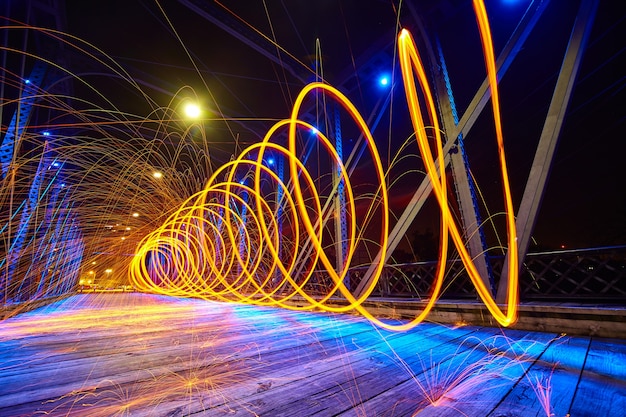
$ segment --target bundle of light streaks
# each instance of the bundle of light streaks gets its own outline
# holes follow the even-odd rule
[[[375,265],[372,278],[362,293],[355,297],[345,283],[365,221],[358,216],[350,177],[330,139],[320,132],[315,136],[328,154],[346,190],[345,212],[349,223],[346,239],[348,248],[340,268],[335,266],[324,249],[330,245],[325,241],[323,228],[324,216],[322,205],[333,196],[316,188],[316,179],[298,158],[297,139],[300,132],[314,128],[300,119],[302,103],[311,93],[321,93],[335,100],[350,116],[363,135],[378,182],[377,191],[369,196],[368,216],[375,211],[380,217],[380,259],[386,259],[389,219],[388,193],[381,158],[371,133],[361,115],[347,97],[327,84],[313,83],[305,87],[297,98],[290,118],[275,124],[260,143],[250,147],[211,176],[204,190],[191,197],[157,230],[147,236],[139,246],[130,269],[131,282],[142,290],[180,296],[196,296],[298,309],[320,309],[333,312],[357,311],[379,325],[392,330],[406,330],[423,321],[435,304],[442,288],[450,236],[479,295],[494,318],[505,327],[514,323],[517,316],[518,284],[518,267],[515,223],[503,145],[494,55],[487,15],[483,3],[475,0],[474,5],[481,37],[491,92],[506,211],[509,255],[508,274],[510,283],[504,312],[497,304],[483,282],[467,249],[448,203],[445,177],[438,174],[445,171],[442,140],[435,103],[419,53],[409,32],[403,30],[398,39],[399,58],[408,106],[417,142],[441,212],[441,238],[439,262],[430,297],[423,311],[408,323],[393,325],[377,320],[362,304],[374,290],[383,268],[382,261]],[[285,179],[277,175],[263,163],[269,153],[288,161]],[[328,275],[332,283],[321,291],[314,271],[317,267]],[[344,306],[330,305],[329,299],[339,295],[349,302]],[[277,137],[287,129],[287,146],[281,146]],[[291,230],[291,241],[282,241],[282,228]],[[429,143],[434,140],[434,153]]]

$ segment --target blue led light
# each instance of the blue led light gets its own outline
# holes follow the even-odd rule
[[[268,160],[268,164],[271,166],[274,165],[274,160],[273,158],[269,158]]]
[[[45,131],[41,133],[43,134],[41,135],[46,136],[50,136],[50,132],[46,131]]]

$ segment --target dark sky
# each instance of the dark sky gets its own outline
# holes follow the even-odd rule
[[[458,0],[406,2],[399,8],[398,1],[380,0],[313,1],[305,0],[223,0],[217,7],[225,17],[276,42],[259,41],[274,51],[277,44],[296,59],[280,54],[297,76],[288,72],[247,45],[175,0],[161,1],[161,11],[154,0],[67,0],[67,31],[102,49],[139,81],[159,105],[166,105],[175,91],[185,85],[192,86],[208,108],[228,116],[258,119],[215,129],[215,141],[231,148],[235,132],[243,143],[253,143],[272,123],[262,119],[287,117],[293,100],[306,81],[312,80],[318,39],[324,74],[329,83],[342,86],[367,119],[383,92],[375,83],[378,73],[393,71],[393,45],[396,22],[418,33],[410,2],[430,33],[439,37],[445,55],[459,113],[462,114],[485,75],[475,21],[468,2]],[[626,243],[626,155],[624,87],[625,9],[615,1],[601,1],[563,129],[534,236],[540,248],[579,248]],[[515,201],[519,204],[579,1],[553,0],[516,61],[501,82],[504,130]],[[487,110],[465,139],[470,165],[492,214],[501,210],[501,191],[497,173],[492,122]],[[496,53],[502,48],[530,0],[495,0],[486,2],[494,33]],[[409,135],[402,86],[398,84],[391,104],[376,131],[385,149],[390,136],[392,149]],[[129,111],[139,114],[149,112],[142,102],[117,92],[110,95]],[[437,220],[422,217],[419,228],[436,226]],[[378,52],[384,52],[377,66],[367,65]],[[414,181],[410,179],[404,192],[409,193]],[[191,58],[200,72],[193,68]]]

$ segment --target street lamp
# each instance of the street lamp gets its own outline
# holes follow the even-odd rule
[[[93,282],[93,288],[95,293],[96,283],[96,274],[94,270],[91,270],[90,269],[89,274],[92,278],[93,279],[88,280],[88,284],[92,284]]]
[[[201,110],[199,106],[195,103],[190,102],[184,105],[184,112],[186,116],[192,119],[196,119],[197,118],[201,115]]]
[[[110,274],[114,271],[110,268],[109,268],[104,271],[107,275],[106,286],[105,288],[109,288],[111,285],[110,278]]]

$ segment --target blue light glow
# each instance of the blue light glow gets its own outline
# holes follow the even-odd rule
[[[274,164],[274,160],[273,158],[269,158],[268,160],[268,164],[271,166],[275,165]]]
[[[50,136],[50,132],[46,131],[45,131],[41,133],[43,134],[41,135],[46,136]]]
[[[379,80],[380,85],[383,86],[387,86],[389,83],[389,78],[386,76],[382,76]]]

